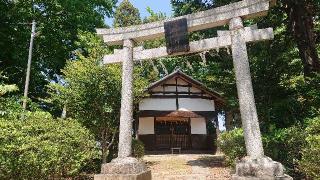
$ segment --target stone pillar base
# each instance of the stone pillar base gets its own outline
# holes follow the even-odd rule
[[[278,162],[273,161],[272,159],[268,157],[264,157],[257,159],[253,159],[249,157],[245,157],[236,163],[236,172],[237,173],[232,176],[232,180],[293,180],[293,178],[285,174],[284,173],[284,169],[285,170],[282,164]]]
[[[147,169],[144,163],[134,158],[130,157],[126,158],[117,158],[106,164],[103,164],[101,168],[101,174],[96,175],[94,176],[94,180],[151,180],[151,171]]]

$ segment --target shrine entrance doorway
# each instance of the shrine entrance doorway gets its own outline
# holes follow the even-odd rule
[[[157,117],[155,121],[155,143],[156,149],[161,150],[167,150],[173,148],[190,149],[191,147],[190,148],[191,143],[190,142],[191,136],[190,119],[188,118],[165,118]]]

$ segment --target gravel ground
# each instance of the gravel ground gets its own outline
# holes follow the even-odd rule
[[[151,170],[153,180],[214,180],[225,180],[230,179],[230,169],[223,165],[223,156],[206,154],[187,154],[175,155],[167,154],[165,155],[147,155],[143,158],[147,165]]]

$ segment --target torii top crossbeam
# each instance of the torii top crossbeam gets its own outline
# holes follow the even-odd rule
[[[242,19],[247,19],[264,16],[267,14],[268,10],[271,6],[275,4],[275,0],[243,0],[241,1],[223,6],[205,11],[169,19],[162,21],[139,25],[121,28],[115,28],[107,29],[105,28],[97,29],[97,34],[103,36],[104,41],[110,45],[122,45],[124,39],[131,39],[136,42],[153,39],[164,36],[164,22],[172,21],[178,19],[187,18],[188,32],[191,32],[215,27],[222,26],[226,24],[233,18],[238,17],[242,17]]]

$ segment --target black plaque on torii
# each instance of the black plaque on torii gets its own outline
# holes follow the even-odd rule
[[[164,26],[166,43],[167,53],[170,55],[176,53],[183,52],[187,52],[190,50],[188,34],[188,29],[187,20],[186,18],[182,18],[182,19],[173,20],[173,21],[164,22]]]

